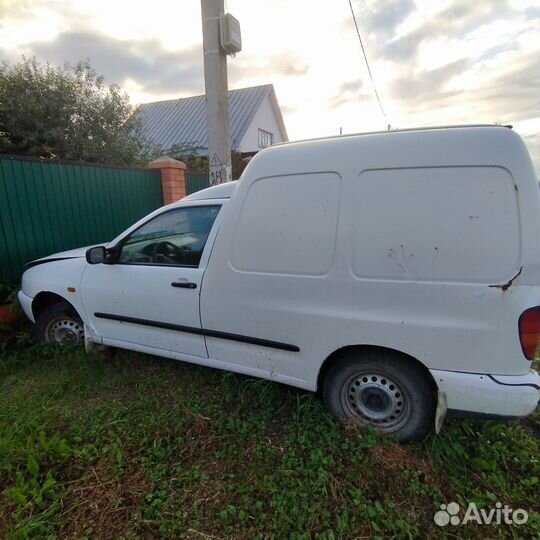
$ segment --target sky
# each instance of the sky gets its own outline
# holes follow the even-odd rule
[[[228,59],[229,89],[273,83],[291,140],[386,129],[387,125],[398,128],[470,123],[510,123],[525,140],[537,169],[540,173],[540,1],[531,0],[351,0],[374,79],[385,114],[381,113],[365,64],[347,0],[226,0],[226,10],[240,20],[242,35],[242,52]],[[13,63],[24,54],[58,65],[87,59],[108,83],[117,83],[129,94],[133,104],[204,94],[200,0],[153,0],[149,2],[121,0],[0,0],[0,59]]]

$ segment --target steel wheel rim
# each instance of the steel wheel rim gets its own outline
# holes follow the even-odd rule
[[[84,338],[84,327],[82,323],[74,319],[67,316],[62,316],[51,321],[47,326],[45,332],[46,341],[50,343],[61,344],[79,344]]]
[[[398,430],[407,423],[411,415],[410,398],[402,386],[393,379],[385,374],[369,371],[371,372],[359,372],[349,377],[342,386],[340,398],[343,409],[347,417],[360,420],[362,424],[371,425],[384,432],[393,432]]]

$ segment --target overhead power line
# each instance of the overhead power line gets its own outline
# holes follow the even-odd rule
[[[531,104],[528,106],[513,112],[514,117],[512,121],[510,118],[508,120],[504,120],[500,123],[504,124],[509,123],[513,121],[519,121],[517,120],[516,120],[515,116],[524,112],[535,108],[540,107],[540,102],[535,103]]]
[[[535,103],[517,111],[516,110],[516,114],[522,112],[538,107],[540,107],[540,102],[536,103]]]
[[[373,88],[379,107],[383,116],[385,120],[386,124],[390,125],[386,114],[384,109],[373,77],[371,71],[366,52],[363,43],[359,29],[354,11],[351,0],[348,0],[356,31],[359,41],[364,58],[367,69]]]

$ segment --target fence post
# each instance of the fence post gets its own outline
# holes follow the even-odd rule
[[[147,164],[149,169],[158,169],[161,174],[161,181],[163,197],[163,204],[166,205],[177,201],[186,196],[186,164],[180,161],[174,159],[168,156],[163,156]]]

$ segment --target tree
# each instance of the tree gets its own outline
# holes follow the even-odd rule
[[[98,76],[88,61],[80,62],[74,67],[66,64],[62,67],[56,67],[23,57],[21,61],[13,65],[4,62],[0,67],[0,153],[5,153],[90,162],[130,165],[146,163],[159,153],[146,138],[139,123],[133,116],[134,109],[127,94],[116,85],[105,86],[103,77]]]

